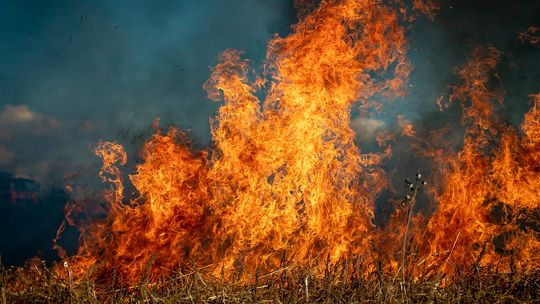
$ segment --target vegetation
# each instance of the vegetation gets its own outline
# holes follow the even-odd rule
[[[349,303],[353,302],[396,303],[531,303],[539,301],[540,271],[522,273],[501,273],[494,269],[474,267],[460,271],[460,276],[453,278],[423,278],[414,280],[377,272],[364,276],[348,273],[349,265],[344,264],[328,268],[323,276],[315,276],[307,269],[294,269],[284,267],[270,273],[258,275],[248,281],[242,274],[228,282],[204,274],[204,269],[177,270],[173,275],[151,284],[143,277],[137,286],[125,286],[120,282],[110,281],[106,283],[92,280],[86,280],[76,283],[60,279],[53,270],[41,262],[33,262],[31,266],[23,268],[1,267],[0,276],[1,303],[252,303]]]

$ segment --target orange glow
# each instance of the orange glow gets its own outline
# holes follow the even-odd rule
[[[172,129],[164,135],[159,130],[145,145],[142,152],[143,161],[129,178],[139,193],[135,199],[123,203],[123,181],[119,166],[125,164],[126,154],[120,145],[100,142],[95,152],[105,161],[100,176],[112,186],[105,196],[110,206],[107,217],[81,229],[81,243],[77,255],[69,260],[70,269],[77,278],[91,272],[96,277],[106,277],[113,270],[126,282],[136,282],[150,266],[152,280],[188,263],[207,266],[216,273],[238,271],[253,274],[256,269],[276,269],[285,258],[290,265],[308,265],[314,260],[335,262],[350,255],[368,255],[375,197],[387,185],[383,170],[376,168],[385,154],[362,154],[354,142],[355,133],[350,127],[351,108],[357,103],[364,108],[380,107],[380,103],[368,102],[371,98],[403,96],[406,80],[411,68],[406,58],[404,30],[398,25],[398,16],[392,9],[373,1],[325,1],[293,27],[293,33],[286,38],[276,37],[269,44],[265,74],[259,78],[236,50],[225,50],[205,87],[211,99],[224,102],[212,124],[213,149],[193,153],[180,131]],[[260,101],[254,93],[261,88],[266,89],[266,100]]]
[[[437,160],[439,171],[437,183],[439,190],[434,193],[437,209],[420,239],[419,247],[429,270],[433,273],[453,273],[460,267],[467,267],[475,263],[479,265],[495,265],[503,271],[508,271],[512,267],[537,268],[539,264],[540,243],[534,229],[534,221],[537,221],[540,195],[540,178],[537,159],[539,145],[535,144],[539,129],[538,95],[534,99],[534,105],[530,112],[526,114],[522,127],[523,135],[498,121],[495,109],[497,104],[503,101],[502,93],[490,89],[490,81],[497,80],[497,75],[494,71],[501,53],[493,48],[480,48],[475,50],[467,63],[458,73],[464,84],[455,88],[450,100],[460,102],[463,109],[463,122],[467,127],[462,149],[456,154],[446,153]]]
[[[523,43],[527,42],[533,45],[540,43],[540,32],[538,28],[536,27],[530,27],[526,30],[528,31],[520,32],[518,34],[518,39]]]
[[[413,8],[426,15],[429,19],[433,20],[435,17],[436,13],[440,8],[440,6],[435,2],[431,0],[413,0]]]
[[[398,123],[400,127],[402,130],[402,136],[414,137],[416,136],[416,132],[411,122],[404,117],[403,115],[399,115],[398,118]]]
[[[112,273],[124,283],[138,283],[144,276],[153,282],[181,267],[192,266],[202,267],[211,274],[228,278],[238,273],[249,278],[259,271],[271,271],[284,266],[308,266],[314,271],[323,270],[327,262],[334,264],[350,258],[361,258],[372,272],[376,262],[385,261],[384,270],[420,275],[449,274],[478,262],[482,265],[500,265],[501,269],[538,267],[540,243],[531,223],[537,219],[540,194],[540,94],[534,97],[534,105],[525,118],[520,132],[502,125],[497,116],[497,105],[503,102],[503,93],[491,88],[499,79],[494,71],[502,53],[493,48],[477,48],[458,74],[463,84],[454,88],[447,104],[440,98],[436,101],[442,111],[457,103],[461,104],[465,134],[462,149],[454,153],[444,139],[447,129],[431,132],[432,140],[419,139],[422,132],[400,114],[397,119],[401,134],[410,140],[414,151],[433,162],[428,192],[437,208],[430,218],[413,213],[418,194],[425,187],[424,176],[408,183],[406,198],[389,200],[397,209],[384,229],[373,225],[375,201],[389,185],[389,179],[380,165],[392,155],[390,144],[400,133],[378,133],[376,139],[383,151],[378,153],[362,153],[355,141],[357,133],[350,126],[354,106],[364,112],[382,110],[384,100],[405,96],[408,78],[412,68],[406,57],[408,43],[401,25],[402,9],[369,0],[322,1],[316,8],[298,0],[299,20],[288,37],[274,37],[269,43],[263,74],[258,74],[238,50],[225,50],[204,87],[212,100],[222,103],[211,125],[212,147],[204,150],[193,149],[186,135],[175,127],[163,132],[155,121],[156,132],[143,146],[139,163],[127,182],[120,167],[127,163],[127,154],[120,144],[100,141],[94,152],[104,161],[99,176],[109,187],[103,196],[106,203],[104,209],[96,202],[72,202],[66,208],[66,220],[59,233],[69,224],[79,228],[81,237],[77,255],[68,258],[58,246],[67,265],[58,269],[59,273],[79,279],[87,276],[110,281]],[[75,219],[94,207],[102,217],[90,223],[80,223]],[[414,1],[415,8],[431,16],[437,8],[431,1]],[[135,194],[127,196],[128,185],[134,187]],[[407,255],[416,256],[418,263],[413,263]]]

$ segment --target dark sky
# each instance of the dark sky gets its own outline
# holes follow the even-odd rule
[[[9,170],[19,174],[32,175],[44,182],[50,178],[57,179],[69,170],[95,160],[90,150],[98,139],[115,140],[126,143],[137,139],[137,134],[146,128],[156,116],[161,116],[163,124],[174,124],[191,129],[196,140],[203,143],[209,140],[209,119],[219,105],[208,100],[202,86],[210,74],[209,68],[216,63],[218,54],[228,48],[242,49],[256,62],[264,58],[267,40],[275,33],[288,34],[290,24],[295,22],[296,15],[291,1],[251,1],[245,0],[213,1],[36,1],[0,1],[0,110],[8,119],[0,123],[0,170]]]
[[[297,16],[290,0],[124,1],[58,1],[0,1],[0,170],[34,177],[44,184],[59,183],[63,175],[77,169],[97,168],[99,160],[90,152],[98,139],[115,140],[128,145],[131,150],[140,145],[152,120],[159,115],[164,125],[173,124],[190,129],[195,142],[204,144],[209,142],[209,119],[219,105],[208,100],[202,87],[220,52],[228,48],[241,48],[257,67],[264,56],[267,41],[275,33],[286,35]],[[516,39],[517,32],[526,30],[530,26],[540,26],[540,1],[474,0],[451,1],[443,0],[439,13],[433,22],[421,17],[409,33],[411,41],[410,57],[415,67],[411,80],[411,93],[405,99],[396,101],[383,112],[363,121],[354,121],[357,128],[386,128],[395,123],[397,113],[402,113],[422,128],[445,122],[458,124],[459,113],[438,113],[435,99],[448,92],[448,85],[455,81],[451,68],[463,63],[472,47],[492,44],[507,54],[501,73],[507,95],[508,120],[517,124],[529,105],[527,95],[540,90],[540,59],[538,46],[524,45]],[[371,140],[372,134],[364,131],[360,136],[364,142]]]

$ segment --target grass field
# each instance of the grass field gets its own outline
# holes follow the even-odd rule
[[[294,269],[286,267],[246,280],[244,276],[228,282],[205,275],[204,270],[190,269],[178,270],[172,275],[151,284],[144,277],[136,286],[125,286],[114,279],[103,282],[87,280],[77,283],[59,279],[51,268],[39,263],[24,268],[1,267],[0,273],[1,303],[232,303],[398,303],[540,303],[540,271],[535,271],[524,273],[500,273],[493,269],[474,267],[460,271],[460,275],[453,278],[423,278],[414,280],[397,276],[375,272],[361,277],[354,274],[347,274],[344,267],[335,266],[318,276],[313,275],[308,269]]]

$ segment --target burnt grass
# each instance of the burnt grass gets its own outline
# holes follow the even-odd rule
[[[22,268],[0,266],[0,303],[197,303],[405,303],[540,303],[540,270],[504,273],[492,268],[473,267],[461,270],[454,277],[428,277],[413,279],[406,276],[387,274],[376,272],[361,277],[354,274],[348,274],[345,266],[338,265],[328,269],[322,275],[314,276],[309,269],[284,267],[265,274],[257,274],[248,281],[241,275],[236,279],[225,280],[205,275],[203,269],[180,269],[168,277],[149,284],[147,279],[142,277],[138,285],[126,286],[113,279],[106,282],[86,280],[76,283],[58,277],[52,269],[43,263],[33,263],[33,265]]]

